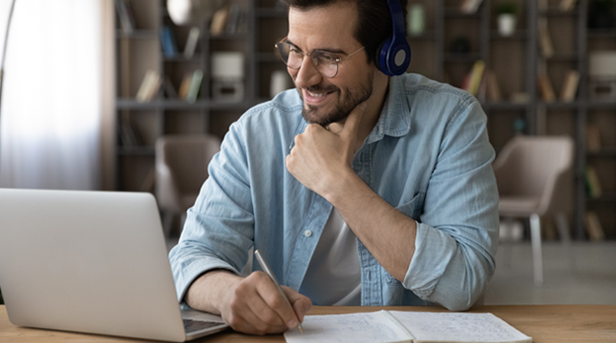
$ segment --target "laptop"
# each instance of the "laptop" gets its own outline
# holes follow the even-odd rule
[[[156,201],[151,193],[6,189],[0,189],[0,285],[10,321],[18,326],[178,342],[197,338],[224,330],[228,327],[220,317],[179,306]]]

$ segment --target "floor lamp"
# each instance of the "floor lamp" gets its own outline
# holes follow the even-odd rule
[[[1,63],[0,64],[0,126],[2,117],[1,115],[2,107],[3,84],[4,74],[4,70],[5,58],[7,50],[9,33],[14,7],[16,0],[12,0],[11,7],[10,7],[6,30],[4,43]],[[1,130],[1,125],[0,128]]]

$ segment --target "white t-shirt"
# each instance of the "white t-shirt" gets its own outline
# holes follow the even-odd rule
[[[300,292],[310,298],[315,305],[336,305],[357,306],[361,305],[361,274],[356,240],[356,236],[344,221],[336,209],[333,209],[327,222],[308,267]]]

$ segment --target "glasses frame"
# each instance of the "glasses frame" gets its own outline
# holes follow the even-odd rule
[[[288,38],[286,37],[283,39],[274,45],[274,46],[277,51],[279,56],[285,65],[289,68],[295,70],[299,70],[301,67],[301,62],[299,67],[296,68],[289,66],[282,56],[281,49],[279,48],[279,44],[284,44],[295,47],[302,55],[302,63],[305,56],[309,56],[313,65],[318,72],[323,76],[327,78],[332,78],[338,75],[339,69],[339,63],[349,58],[364,49],[366,48],[363,46],[357,50],[347,55],[340,57],[335,57],[333,60],[336,66],[336,71],[333,76],[328,76],[324,75],[318,68],[319,63],[316,59],[312,57],[312,54],[316,52],[325,53],[331,54],[335,56],[335,53],[326,50],[322,50],[316,49],[309,53],[304,52],[295,45],[291,43],[284,41]]]

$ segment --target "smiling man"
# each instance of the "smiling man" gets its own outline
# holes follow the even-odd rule
[[[395,0],[282,0],[289,5],[289,35],[275,46],[297,87],[281,93],[271,101],[252,108],[230,127],[219,153],[209,165],[210,175],[187,219],[179,244],[169,253],[179,299],[198,309],[220,314],[236,330],[253,334],[277,333],[295,327],[312,305],[441,305],[452,310],[466,310],[483,294],[494,271],[498,221],[498,196],[491,163],[495,155],[486,134],[486,117],[476,99],[462,91],[415,74],[387,76],[379,59],[380,46],[392,35],[392,17],[388,1],[400,6]],[[259,249],[282,286],[291,304],[285,301],[270,278],[255,266],[248,277],[239,276],[249,260],[249,248]]]

